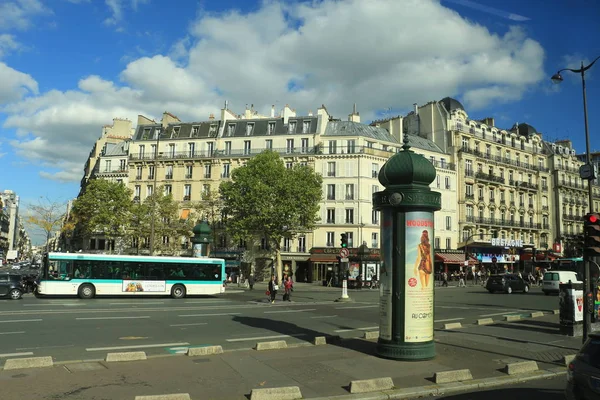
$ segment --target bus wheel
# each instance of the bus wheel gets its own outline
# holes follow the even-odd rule
[[[184,286],[182,285],[174,285],[172,288],[171,293],[171,297],[175,299],[180,299],[185,297],[186,295],[186,290]]]
[[[92,299],[95,294],[94,286],[87,284],[80,286],[78,296],[82,299]]]

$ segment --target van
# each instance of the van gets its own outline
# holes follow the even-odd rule
[[[549,271],[544,274],[543,279],[543,283],[542,290],[547,296],[551,293],[559,293],[559,284],[563,283],[567,283],[570,281],[573,283],[581,283],[577,276],[577,273],[573,271]]]

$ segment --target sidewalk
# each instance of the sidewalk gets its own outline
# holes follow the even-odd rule
[[[329,396],[344,396],[337,398],[366,399],[392,398],[381,392],[359,395],[349,395],[348,386],[351,381],[387,377],[393,378],[395,390],[422,387],[431,392],[440,394],[458,390],[503,384],[534,378],[546,377],[565,372],[563,356],[576,353],[580,342],[579,338],[566,338],[543,332],[554,325],[555,316],[548,316],[509,327],[507,323],[484,327],[467,327],[462,331],[436,330],[436,358],[430,361],[406,362],[387,360],[374,356],[376,341],[357,338],[345,339],[333,344],[316,346],[306,342],[301,345],[280,350],[257,351],[253,350],[226,351],[222,354],[196,357],[181,355],[151,357],[147,360],[111,363],[96,361],[62,364],[47,368],[14,370],[3,370],[0,374],[3,392],[35,399],[86,399],[133,399],[137,396],[179,393],[189,393],[191,399],[239,400],[246,399],[253,389],[298,386],[305,399],[325,398]],[[436,386],[432,379],[434,373],[469,368],[475,381]],[[535,360],[542,371],[510,378],[502,370],[506,363]],[[538,325],[543,328],[534,336],[531,331]],[[519,332],[523,332],[523,339],[515,339]],[[547,337],[555,337],[554,343],[548,343]]]

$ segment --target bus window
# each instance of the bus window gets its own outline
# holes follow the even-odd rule
[[[64,280],[67,279],[71,278],[72,264],[72,262],[67,260],[61,260],[57,262],[57,271],[58,279]]]

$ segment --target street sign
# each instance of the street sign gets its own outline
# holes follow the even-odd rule
[[[595,179],[595,171],[594,166],[593,166],[589,164],[585,164],[580,166],[579,170],[580,178],[584,180],[591,180]]]
[[[342,258],[341,257],[340,262],[346,263],[349,262],[349,259],[347,258]]]
[[[349,255],[349,250],[346,248],[342,248],[339,253],[341,258],[347,258]]]

